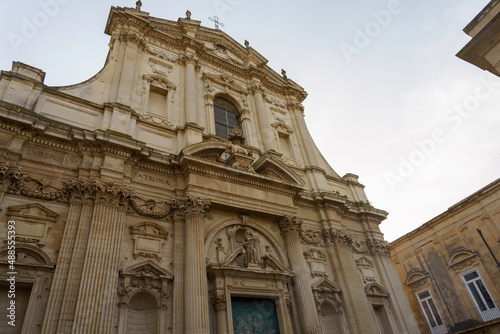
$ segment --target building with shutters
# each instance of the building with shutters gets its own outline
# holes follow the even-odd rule
[[[451,207],[445,212],[413,231],[391,243],[392,258],[422,334],[427,333],[437,334],[452,333],[498,333],[500,329],[500,243],[500,178]]]
[[[0,234],[7,243],[0,245],[0,307],[5,310],[14,301],[16,327],[0,322],[1,333],[190,333],[344,333],[416,333],[412,313],[390,257],[389,247],[378,227],[388,214],[370,205],[357,175],[339,176],[321,156],[306,127],[302,103],[307,94],[297,83],[267,66],[267,60],[247,43],[241,45],[221,30],[204,27],[188,13],[176,21],[155,18],[141,9],[139,0],[137,8],[111,8],[105,31],[110,37],[110,51],[101,71],[85,82],[65,87],[50,87],[44,84],[44,71],[15,61],[11,70],[0,73]],[[9,297],[10,288],[15,287],[15,297]]]

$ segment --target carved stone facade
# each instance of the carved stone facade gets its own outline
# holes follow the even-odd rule
[[[500,178],[451,207],[445,212],[413,231],[391,243],[392,258],[418,324],[422,333],[437,333],[471,332],[497,333],[500,329],[500,265],[495,259],[500,259]],[[428,307],[431,302],[435,307],[435,311]]]
[[[322,333],[415,333],[409,307],[389,256],[389,249],[378,226],[388,213],[369,205],[357,175],[339,176],[322,157],[305,126],[303,102],[307,92],[284,73],[278,74],[266,65],[267,60],[248,44],[240,45],[222,31],[201,26],[191,15],[172,21],[155,18],[140,10],[140,1],[136,8],[112,7],[105,31],[111,37],[109,55],[103,69],[87,82],[64,87],[44,86],[44,71],[15,61],[11,71],[0,72],[0,238],[5,241],[0,249],[0,307],[9,305],[7,277],[16,270],[16,328],[0,322],[0,333],[89,333],[198,334],[239,332],[234,306],[247,299],[271,309],[279,333],[317,334]],[[472,254],[469,258],[457,253],[459,263],[478,260]],[[237,112],[221,108],[216,99],[222,99]]]

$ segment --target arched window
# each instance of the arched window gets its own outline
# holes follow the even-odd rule
[[[214,100],[214,111],[215,125],[216,135],[227,139],[229,133],[232,128],[236,127],[240,127],[240,121],[239,112],[235,105],[229,101],[225,99],[217,96]]]

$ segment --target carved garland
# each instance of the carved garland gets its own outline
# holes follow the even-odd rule
[[[369,238],[365,240],[354,240],[351,234],[345,230],[334,228],[329,229],[323,229],[323,236],[324,242],[329,243],[338,244],[346,246],[350,248],[355,252],[361,254],[377,254],[390,256],[390,245],[387,241],[379,239],[373,238]]]
[[[0,168],[0,191],[10,194],[23,196],[36,199],[66,203],[85,203],[90,201],[107,205],[119,206],[125,208],[130,207],[139,215],[158,219],[171,218],[173,211],[182,208],[184,214],[188,215],[192,214],[207,213],[210,205],[210,201],[196,198],[189,194],[183,199],[175,199],[171,202],[157,201],[151,199],[147,200],[138,196],[125,185],[118,185],[111,182],[107,182],[96,179],[91,180],[79,179],[72,179],[67,182],[62,182],[62,187],[57,188],[42,179],[36,179],[27,174],[23,173],[20,167],[15,168],[11,168],[6,164]]]

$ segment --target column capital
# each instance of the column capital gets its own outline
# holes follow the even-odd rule
[[[226,310],[227,306],[226,299],[226,295],[224,294],[216,294],[218,293],[214,291],[211,296],[212,302],[213,307],[216,312]]]
[[[185,65],[191,64],[196,66],[198,62],[199,59],[198,56],[195,55],[197,54],[187,53],[184,55],[179,56],[179,62]]]
[[[298,235],[300,233],[302,224],[302,220],[288,215],[284,216],[278,220],[278,225],[280,229],[281,233],[285,234],[290,232]]]
[[[200,215],[205,216],[208,212],[211,204],[211,200],[203,199],[194,196],[188,193],[185,198],[175,198],[171,204],[171,210],[173,213],[173,219],[184,217],[186,218]]]
[[[248,90],[252,93],[254,94],[257,93],[264,93],[265,89],[262,84],[258,82],[254,82],[248,86]]]

